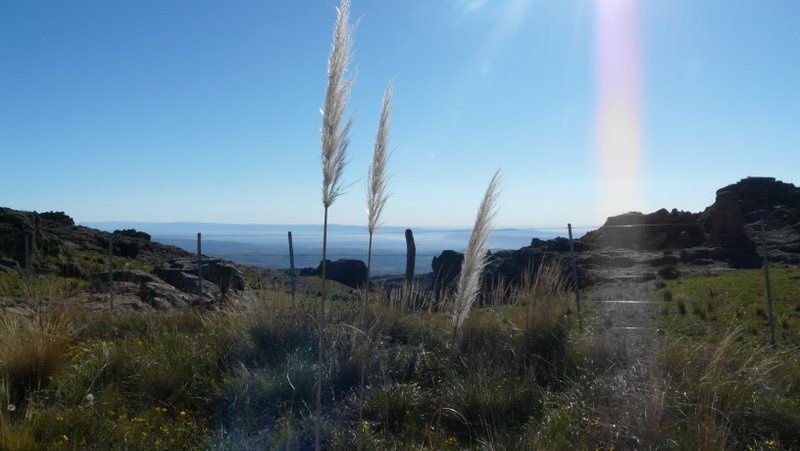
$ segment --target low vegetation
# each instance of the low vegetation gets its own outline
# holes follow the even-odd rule
[[[293,304],[289,295],[264,280],[256,296],[247,304],[217,313],[92,314],[61,308],[27,317],[5,318],[0,327],[0,363],[3,411],[0,415],[0,443],[7,448],[58,448],[114,446],[138,449],[183,448],[303,447],[313,445],[315,389],[318,351],[316,315],[319,299],[312,295],[299,296]],[[373,294],[363,329],[359,302],[331,301],[323,359],[323,442],[331,447],[389,448],[393,447],[450,448],[491,444],[507,448],[538,440],[543,422],[551,422],[554,405],[566,401],[582,361],[566,291],[560,288],[547,290],[542,281],[516,293],[506,304],[475,310],[462,326],[462,339],[457,354],[452,353],[452,325],[449,311],[423,311],[394,307],[378,293]],[[366,379],[363,419],[359,421],[358,389],[363,367]]]
[[[636,446],[693,449],[775,449],[800,447],[800,352],[797,347],[797,312],[790,303],[798,298],[797,269],[777,268],[773,273],[776,319],[780,322],[777,348],[769,346],[767,322],[757,310],[763,303],[763,272],[739,271],[713,276],[666,281],[653,296],[658,303],[657,326],[666,331],[655,358],[654,379],[641,390],[645,412],[640,424],[611,424],[598,408],[612,391],[608,376],[631,363],[621,344],[592,335],[592,317],[585,318],[586,334],[579,331],[568,287],[556,266],[545,266],[518,288],[508,288],[473,310],[462,326],[458,349],[453,351],[451,302],[439,307],[431,301],[400,302],[401,293],[372,293],[363,328],[361,295],[330,282],[336,297],[330,304],[320,369],[316,318],[320,299],[314,291],[293,298],[270,278],[247,277],[257,287],[250,302],[220,312],[128,313],[115,315],[71,309],[64,301],[70,290],[51,290],[50,309],[28,316],[4,317],[0,323],[0,449],[128,448],[133,449],[299,449],[313,447],[317,373],[322,369],[322,442],[328,448],[399,449],[563,449]],[[5,287],[17,287],[22,279],[4,275]],[[68,279],[54,278],[53,286],[70,286]],[[361,370],[366,377],[362,405],[360,393]]]

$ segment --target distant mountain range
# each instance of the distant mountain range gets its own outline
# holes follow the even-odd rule
[[[318,225],[225,224],[190,222],[161,223],[143,222],[88,222],[81,224],[106,231],[125,229],[135,229],[151,234],[154,241],[177,246],[189,251],[196,251],[196,233],[202,233],[203,254],[227,259],[242,264],[256,265],[274,269],[289,268],[287,232],[292,230],[296,267],[316,267],[321,260],[322,226]],[[464,250],[472,230],[465,228],[423,227],[413,229],[417,251],[417,273],[431,272],[431,259],[445,249]],[[373,247],[373,271],[377,274],[401,274],[405,268],[405,227],[385,226],[376,234]],[[367,227],[347,225],[329,225],[329,259],[350,258],[366,260],[368,240]],[[538,230],[531,228],[501,228],[494,231],[490,242],[493,250],[516,249],[530,244],[532,238],[549,239],[566,233],[553,230]]]

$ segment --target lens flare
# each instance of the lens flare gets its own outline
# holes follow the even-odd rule
[[[599,101],[595,122],[596,144],[599,153],[600,167],[602,178],[602,206],[604,214],[615,214],[638,209],[640,204],[641,125],[640,120],[641,87],[640,82],[640,61],[637,34],[637,0],[595,0],[596,18],[596,64]]]

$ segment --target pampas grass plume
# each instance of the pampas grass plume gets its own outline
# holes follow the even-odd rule
[[[487,261],[487,252],[488,238],[492,228],[497,209],[496,205],[499,193],[500,174],[498,170],[492,178],[483,197],[465,253],[455,296],[452,321],[454,329],[458,330],[469,315],[471,309],[479,293],[482,273]]]

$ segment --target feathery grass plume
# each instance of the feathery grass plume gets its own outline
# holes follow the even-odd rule
[[[368,230],[371,235],[375,233],[380,225],[380,221],[388,196],[386,192],[388,157],[388,146],[391,133],[392,100],[393,96],[393,86],[391,82],[387,88],[383,100],[378,130],[375,140],[372,163],[369,169],[368,182],[367,210],[368,214]]]
[[[499,171],[497,171],[488,186],[478,212],[472,233],[465,252],[454,302],[452,322],[456,336],[460,327],[466,319],[479,293],[481,276],[487,261],[487,252],[488,238],[492,228],[496,210],[496,205],[499,192],[498,188],[499,182]]]
[[[500,173],[499,169],[491,179],[479,208],[471,235],[465,252],[453,305],[452,326],[453,324],[452,350],[445,375],[445,390],[449,388],[461,333],[461,326],[467,318],[472,307],[479,293],[482,272],[487,262],[487,252],[488,238],[492,228],[497,209],[496,205],[499,192]],[[437,411],[437,423],[436,430],[441,431],[444,398],[441,398]]]
[[[375,233],[380,225],[383,210],[388,199],[388,195],[386,191],[388,158],[388,146],[391,133],[391,117],[393,86],[390,82],[384,96],[381,111],[378,130],[376,135],[373,153],[373,159],[369,169],[367,192],[368,231],[369,237],[366,280],[364,291],[364,297],[361,315],[361,325],[366,330],[366,318],[369,300],[369,289],[373,239]],[[366,365],[362,365],[359,393],[360,400],[359,419],[363,418],[363,401],[364,397]]]
[[[322,148],[321,153],[321,161],[323,178],[322,189],[322,201],[324,209],[321,301],[318,322],[318,364],[315,423],[315,449],[320,449],[322,402],[323,347],[325,324],[325,284],[326,274],[328,209],[342,193],[343,188],[341,179],[346,161],[346,151],[349,144],[348,134],[352,124],[352,117],[345,119],[347,104],[353,83],[353,76],[347,73],[351,58],[353,43],[353,26],[350,22],[350,0],[342,0],[337,12],[337,19],[333,35],[333,41],[328,63],[328,82],[324,105],[321,111],[323,118],[321,133]]]
[[[346,151],[349,144],[349,139],[348,135],[352,124],[352,116],[345,121],[346,109],[354,79],[352,75],[347,73],[351,58],[353,42],[353,27],[350,21],[350,0],[343,0],[337,11],[337,20],[334,30],[333,41],[328,64],[328,82],[324,105],[321,111],[323,118],[321,133],[322,146],[321,159],[323,177],[322,196],[322,201],[325,208],[329,208],[342,193],[343,188],[341,179],[346,161]]]

